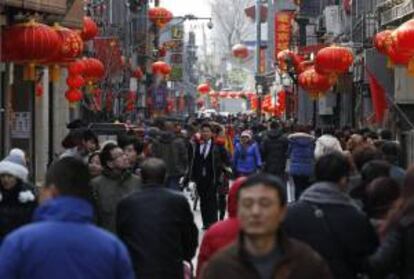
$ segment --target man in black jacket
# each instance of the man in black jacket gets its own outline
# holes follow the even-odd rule
[[[117,212],[117,233],[128,247],[137,278],[142,279],[183,279],[183,261],[190,261],[194,257],[198,242],[198,231],[193,219],[193,215],[188,202],[184,196],[174,191],[163,187],[166,175],[166,165],[161,159],[152,158],[144,161],[141,166],[141,173],[143,184],[143,189],[132,194],[120,202]]]
[[[283,134],[283,130],[281,129],[279,125],[276,121],[272,121],[270,125],[270,129],[267,133],[261,145],[262,158],[264,162],[264,172],[281,177],[284,177],[286,165],[288,150],[289,143],[287,137]]]
[[[190,170],[190,179],[196,183],[198,193],[200,197],[200,205],[203,224],[203,228],[206,229],[218,220],[218,201],[217,190],[220,183],[222,184],[224,168],[229,165],[227,155],[224,147],[217,145],[214,140],[212,126],[205,122],[201,127],[201,141],[194,146]]]
[[[298,202],[289,207],[284,224],[284,228],[289,236],[307,243],[327,261],[335,278],[341,278],[346,279],[357,278],[359,272],[361,272],[363,259],[375,251],[378,243],[376,234],[367,217],[356,207],[351,199],[346,193],[346,188],[348,184],[348,178],[350,171],[350,165],[346,157],[339,153],[331,153],[321,157],[316,163],[315,174],[317,182],[304,192]]]

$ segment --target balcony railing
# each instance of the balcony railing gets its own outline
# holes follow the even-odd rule
[[[396,6],[381,13],[380,19],[381,21],[381,26],[383,26],[391,23],[396,20],[403,18],[410,15],[414,13],[414,4],[413,0],[405,0],[404,2],[399,5]]]

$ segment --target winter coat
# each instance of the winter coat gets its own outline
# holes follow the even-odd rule
[[[0,249],[0,278],[5,279],[21,278],[40,279],[50,278],[69,279],[134,279],[132,266],[125,246],[113,235],[92,225],[93,215],[93,208],[87,201],[78,198],[66,196],[62,196],[45,202],[36,211],[34,217],[35,223],[22,227],[6,237]]]
[[[285,173],[288,150],[289,143],[287,138],[284,135],[282,130],[275,129],[269,131],[263,141],[261,147],[262,158],[264,162],[264,171],[267,173],[279,176],[281,176]]]
[[[304,176],[312,176],[314,169],[314,150],[315,148],[314,137],[308,134],[304,133],[294,133],[288,137],[289,141],[288,157],[290,158],[289,172],[291,175]]]
[[[262,161],[259,148],[257,143],[253,142],[246,148],[241,143],[237,144],[235,150],[233,158],[233,163],[236,173],[249,174],[253,173],[259,170],[262,165]]]
[[[171,177],[184,176],[187,170],[189,162],[188,155],[188,149],[184,139],[176,136],[175,134],[168,132],[160,132],[160,136],[158,138],[154,143],[152,148],[153,156],[163,160],[167,166],[167,177]]]
[[[0,243],[3,238],[9,233],[15,229],[31,221],[33,212],[37,205],[37,200],[35,192],[33,186],[18,179],[18,183],[10,190],[5,190],[0,184]]]
[[[332,278],[328,267],[322,258],[313,250],[307,245],[299,241],[289,238],[280,233],[279,242],[279,246],[283,252],[282,258],[277,261],[273,269],[275,274],[270,278],[279,279],[327,279]],[[238,242],[220,252],[211,259],[202,273],[201,278],[206,279],[259,279],[260,277],[258,272],[251,263],[248,258],[247,253],[243,247],[244,236],[240,235]]]
[[[411,204],[408,209],[403,215],[403,216],[393,229],[388,233],[378,249],[373,255],[369,257],[369,267],[371,272],[372,278],[386,278],[387,275],[392,272],[397,273],[400,277],[402,279],[414,278],[414,204]]]
[[[233,184],[230,189],[228,197],[228,219],[218,222],[214,224],[208,229],[204,235],[200,248],[198,258],[197,273],[197,278],[199,278],[202,269],[213,255],[236,240],[239,233],[239,221],[237,218],[237,192],[241,185],[245,180],[245,178],[238,178]]]
[[[183,278],[183,261],[191,261],[195,254],[198,243],[198,230],[193,219],[193,215],[187,200],[182,194],[163,187],[158,185],[144,185],[142,190],[127,197],[120,202],[117,211],[117,233],[127,246],[129,250],[136,274],[137,278],[142,279],[179,279]]]
[[[307,243],[327,261],[335,278],[341,278],[348,279],[357,278],[357,274],[363,270],[362,265],[363,259],[375,251],[378,244],[378,240],[374,229],[367,218],[353,203],[349,196],[339,190],[338,186],[334,184],[326,182],[321,182],[313,185],[303,193],[299,201],[289,206],[284,223],[284,228],[289,236]]]
[[[334,152],[343,152],[340,141],[335,137],[331,135],[327,134],[320,136],[316,141],[314,155],[316,160],[324,155]]]
[[[141,189],[141,180],[138,176],[134,175],[129,172],[125,172],[121,175],[116,175],[108,169],[104,169],[103,174],[93,179],[91,183],[94,191],[94,198],[96,205],[96,213],[98,225],[114,233],[116,232],[116,208],[120,200],[135,191]]]

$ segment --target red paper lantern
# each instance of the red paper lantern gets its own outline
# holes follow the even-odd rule
[[[240,59],[244,59],[248,57],[249,53],[248,49],[245,45],[241,44],[237,44],[233,46],[232,51],[233,56]]]
[[[332,47],[327,47],[320,50],[316,56],[315,61],[315,68],[319,73],[324,74],[334,74],[336,75],[344,73],[348,71],[353,62],[353,56],[352,51],[348,48],[337,46],[330,46]]]
[[[143,73],[140,67],[136,68],[132,73],[132,77],[137,78],[135,79],[141,80],[143,76]]]
[[[82,54],[84,48],[84,44],[81,37],[76,31],[57,25],[56,24],[54,28],[61,39],[61,45],[60,50],[48,61],[53,62],[62,63],[74,60],[76,58]]]
[[[319,73],[324,74],[328,74],[332,73],[335,74],[340,74],[344,73],[348,71],[353,62],[353,56],[352,52],[349,48],[338,46],[332,46],[330,47],[326,47],[320,50],[317,54],[315,60],[315,68]]]
[[[400,65],[407,65],[410,61],[413,55],[411,53],[399,51],[398,50],[395,45],[394,42],[387,50],[387,54],[390,60],[393,64]]]
[[[162,68],[161,71],[161,73],[166,76],[167,76],[171,73],[172,69],[170,65],[166,63],[165,63]]]
[[[166,9],[162,7],[153,7],[148,10],[148,16],[151,22],[153,22],[158,28],[162,28],[163,27],[171,21],[173,17],[172,13]]]
[[[309,93],[315,93],[319,94],[327,91],[330,89],[332,85],[332,81],[330,80],[328,75],[319,74],[315,69],[310,69],[306,71],[299,75],[298,80],[299,85],[306,91]]]
[[[399,52],[414,54],[414,19],[411,19],[403,24],[395,30],[393,31],[391,35],[392,39],[395,44],[395,49]]]
[[[201,84],[197,87],[197,91],[201,94],[203,95],[209,93],[211,90],[210,86],[208,84],[204,83],[205,84]]]
[[[307,70],[313,67],[314,66],[314,62],[310,61],[304,61],[302,62],[298,65],[298,66],[296,70],[298,74],[302,73]]]
[[[392,31],[390,30],[386,30],[378,33],[374,36],[373,41],[375,47],[379,52],[383,54],[387,54],[388,50],[392,43]]]
[[[66,91],[65,96],[66,98],[71,104],[76,103],[82,100],[83,95],[81,91],[78,89],[74,88],[70,88],[70,89]]]
[[[97,25],[93,19],[87,16],[85,16],[83,20],[83,28],[81,34],[80,34],[83,40],[86,41],[90,40],[97,36],[99,31]]]
[[[78,60],[74,62],[73,62],[68,65],[68,69],[69,75],[70,75],[74,76],[83,74],[85,70],[85,66],[83,62],[83,60]]]
[[[85,58],[87,59],[83,59],[84,70],[83,72],[85,77],[87,81],[91,81],[94,82],[104,77],[105,73],[105,68],[102,62],[99,60],[95,58]]]
[[[162,61],[157,61],[152,64],[152,73],[156,75],[164,75],[164,74],[166,71],[168,64],[166,62]]]
[[[85,81],[83,77],[80,75],[77,75],[73,76],[69,76],[66,81],[67,85],[72,88],[79,88],[85,85]]]
[[[1,60],[5,62],[30,63],[38,63],[42,61],[48,60],[56,55],[61,48],[62,43],[59,35],[53,28],[32,20],[27,23],[14,25],[4,28],[1,33]]]

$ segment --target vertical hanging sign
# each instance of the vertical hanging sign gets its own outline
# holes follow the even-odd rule
[[[283,11],[275,13],[275,51],[274,55],[275,59],[277,58],[277,54],[281,51],[289,48],[290,43],[292,35],[292,21],[294,17],[294,11]]]

